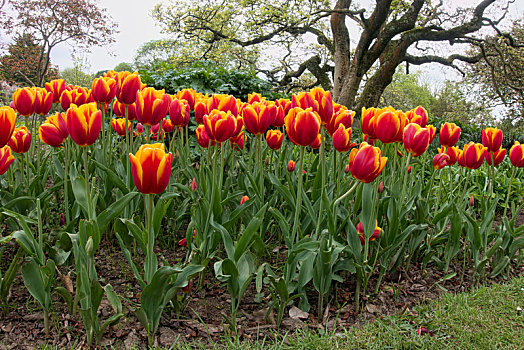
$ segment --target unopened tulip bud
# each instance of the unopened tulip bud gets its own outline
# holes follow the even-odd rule
[[[59,226],[64,226],[65,224],[65,218],[63,213],[62,212],[59,223],[61,225]]]
[[[377,191],[379,192],[377,193],[382,193],[384,190],[384,184],[382,180],[379,185]]]
[[[195,178],[193,178],[191,184],[191,190],[195,191],[198,188],[197,183]]]
[[[88,256],[92,255],[93,249],[93,241],[91,235],[88,239],[87,244],[86,242],[85,250]]]
[[[412,166],[408,166],[408,171],[407,169],[408,173],[409,174],[410,174],[412,170]]]
[[[249,198],[247,195],[245,195],[241,198],[240,205],[241,205],[250,199]]]
[[[270,161],[269,157],[266,157],[265,162],[266,167],[268,164],[269,166],[269,161]]]
[[[470,207],[474,207],[475,203],[474,196],[472,195],[469,199],[469,203]]]
[[[346,174],[350,172],[350,167],[348,163],[345,167],[344,171]]]
[[[289,172],[293,172],[295,168],[296,164],[296,162],[292,160],[290,160],[287,165],[287,171]]]

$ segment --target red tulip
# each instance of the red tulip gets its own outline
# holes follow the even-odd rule
[[[9,146],[13,152],[18,153],[25,153],[29,150],[31,143],[31,134],[25,125],[18,128],[15,128],[12,136],[8,143]]]
[[[124,117],[125,119],[125,111],[126,105],[121,103],[117,100],[115,100],[113,104],[113,110],[115,115],[120,117]],[[136,112],[136,103],[131,104],[127,105],[128,111],[128,119],[129,121],[133,121],[137,119]]]
[[[438,148],[438,152],[447,154],[449,156],[449,160],[447,162],[447,166],[451,166],[455,164],[460,156],[461,150],[456,147],[455,146],[446,148],[447,147],[442,146],[442,148]]]
[[[113,129],[119,136],[124,137],[126,136],[125,123],[125,118],[113,118],[111,121],[111,125]],[[129,120],[127,124],[128,126],[128,133],[131,134],[132,127],[130,122]]]
[[[464,148],[459,158],[459,164],[464,167],[471,169],[476,169],[480,167],[484,161],[485,157],[485,153],[488,149],[481,144],[471,142],[463,146]]]
[[[228,140],[230,140],[230,144],[233,149],[238,151],[239,150],[243,150],[244,148],[244,144],[247,139],[243,131],[238,134],[233,136]]]
[[[286,132],[290,140],[294,143],[301,146],[307,146],[316,141],[320,130],[321,122],[320,118],[317,113],[313,112],[312,109],[308,109],[304,110],[300,108],[292,108],[286,116],[285,121]]]
[[[389,111],[389,110],[382,113],[374,118],[374,131],[376,136],[382,143],[386,144],[394,142],[401,142],[403,139],[403,132],[406,125],[407,121],[405,114],[401,111]]]
[[[56,114],[49,116],[43,124],[39,128],[39,137],[42,142],[53,147],[59,147],[66,140],[69,135],[67,128],[66,117],[65,113],[56,113]]]
[[[522,145],[517,141],[515,141],[515,144],[511,147],[509,155],[512,165],[519,168],[524,166],[524,145]]]
[[[16,114],[14,110],[10,107],[5,106],[0,108],[0,148],[5,146],[7,144],[11,137],[15,128],[16,122]]]
[[[317,136],[313,142],[309,145],[312,149],[318,149],[321,145],[321,135],[319,134],[317,134]]]
[[[266,140],[267,144],[270,148],[274,150],[278,150],[282,146],[283,140],[283,134],[281,131],[277,130],[268,130],[266,134]]]
[[[217,143],[221,143],[233,136],[236,129],[237,124],[235,116],[231,112],[227,112],[215,110],[212,110],[209,115],[205,115],[203,120],[206,131],[209,138],[217,142]]]
[[[65,89],[66,88],[65,83],[63,79],[56,79],[45,83],[45,89],[53,94],[53,103],[58,103],[60,99],[60,97],[62,93]]]
[[[189,124],[190,118],[190,106],[186,100],[180,100],[176,99],[171,102],[169,108],[169,117],[173,125],[179,127],[183,127]]]
[[[173,157],[172,153],[165,153],[165,148],[164,144],[158,143],[153,144],[143,144],[135,155],[129,153],[129,159],[131,163],[131,169],[135,185],[140,192],[146,194],[158,194],[164,191],[169,182]]]
[[[245,195],[241,198],[240,202],[240,206],[241,205],[250,199],[249,198],[247,195]]]
[[[255,135],[264,134],[269,127],[274,121],[276,117],[277,113],[277,107],[273,104],[267,104],[256,102],[254,104],[248,105],[242,110],[242,115],[245,128],[246,127],[247,131]]]
[[[330,136],[332,136],[341,124],[347,128],[351,128],[353,123],[354,119],[355,112],[347,109],[344,107],[336,109],[334,114],[332,118],[330,119],[326,125],[326,128]]]
[[[91,103],[85,104],[79,107],[73,104],[71,106],[67,111],[66,117],[67,129],[72,140],[78,145],[82,147],[92,145],[96,140],[100,134],[102,123],[102,112],[97,109],[96,103]]]
[[[133,73],[127,72],[120,72],[115,76],[116,84],[116,97],[120,103],[127,104],[127,105],[135,103],[137,96],[137,92],[143,88],[140,78],[137,72]]]
[[[18,114],[27,117],[34,113],[34,106],[36,95],[35,90],[26,86],[25,88],[20,88],[16,90],[13,94],[12,98],[13,100],[14,108]]]
[[[39,115],[46,115],[50,110],[52,106],[53,102],[53,93],[49,92],[43,88],[34,88],[35,92],[35,99],[33,108],[33,112]]]
[[[334,148],[339,152],[346,152],[352,147],[356,145],[351,142],[352,127],[346,128],[342,123],[338,128],[333,134],[332,136]]]
[[[75,104],[77,107],[82,105],[88,103],[90,98],[90,94],[88,89],[83,87],[75,87],[70,90],[67,89],[63,91],[60,97],[60,103],[64,111],[67,111],[71,105],[71,104]]]
[[[212,141],[210,139],[209,136],[206,131],[204,125],[199,125],[196,130],[196,135],[198,144],[202,147],[207,149],[210,145],[214,147],[216,141]]]
[[[195,191],[196,190],[198,189],[198,184],[197,186],[196,178],[193,178],[190,186],[191,190]]]
[[[286,114],[284,108],[281,106],[276,105],[277,107],[277,112],[274,120],[272,124],[271,125],[275,127],[279,127],[283,126],[285,122],[285,118]]]
[[[498,151],[501,147],[503,138],[503,134],[501,129],[495,128],[485,128],[482,132],[482,143],[488,150],[488,152],[494,152]]]
[[[458,141],[460,137],[461,132],[461,128],[456,125],[457,124],[451,123],[446,123],[441,126],[441,127],[439,135],[439,141],[441,145],[447,147],[451,147],[455,145]]]
[[[172,122],[171,119],[167,118],[166,118],[162,120],[162,130],[166,133],[170,133],[174,131],[175,127]]]
[[[275,102],[275,104],[283,109],[284,113],[284,115],[288,115],[287,114],[291,108],[291,100],[281,98],[283,99],[277,99]]]
[[[197,102],[196,102],[194,110],[195,110],[195,121],[199,124],[203,124],[203,119],[204,115],[208,114],[207,103],[208,102],[204,99],[201,100]]]
[[[403,138],[404,146],[407,152],[411,153],[412,156],[417,157],[423,154],[426,150],[429,145],[430,132],[428,129],[424,128],[417,124],[413,123],[409,123],[404,129]]]
[[[11,164],[14,160],[15,159],[13,155],[12,154],[11,149],[9,146],[5,146],[1,148],[0,149],[0,175],[3,175],[9,168]]]
[[[497,166],[502,162],[505,157],[506,153],[506,149],[500,148],[495,152],[485,152],[486,162],[491,166],[493,162],[493,166]],[[492,159],[494,160],[492,163]]]
[[[380,148],[372,146],[365,142],[363,142],[358,149],[355,148],[351,150],[349,157],[349,169],[354,178],[364,183],[368,183],[374,180],[382,171],[388,159],[387,157],[381,157]]]
[[[296,162],[292,160],[289,160],[289,161],[287,165],[287,171],[289,172],[293,172],[295,170]]]
[[[362,245],[366,244],[365,243],[365,234],[362,222],[359,222],[356,227],[357,232]],[[382,230],[377,224],[373,233],[369,239],[369,241],[374,241],[375,239],[379,237],[379,235]]]
[[[196,91],[192,89],[184,89],[178,92],[177,91],[176,98],[179,100],[185,100],[187,103],[191,112],[194,108],[196,100]]]
[[[156,90],[153,88],[146,88],[143,90],[136,92],[136,113],[138,121],[143,124],[151,126],[157,124],[167,115],[169,107],[171,101],[169,95],[165,94],[164,90]]]
[[[322,88],[318,87],[310,90],[309,94],[313,96],[316,101],[318,105],[318,109],[317,112],[321,118],[322,124],[326,124],[332,119],[333,115],[333,101],[331,93],[329,91],[325,92]]]
[[[447,154],[443,153],[438,153],[434,156],[433,161],[433,166],[435,170],[439,170],[443,168],[448,165],[448,162],[450,158]]]
[[[93,96],[94,101],[104,104],[108,104],[112,102],[116,95],[116,80],[112,78],[106,77],[102,77],[98,78],[95,78],[92,83],[91,92],[92,98]]]
[[[407,117],[409,123],[414,123],[419,125],[422,127],[426,127],[426,126],[428,122],[428,114],[425,108],[421,106],[419,106],[415,108],[406,113],[406,117]]]

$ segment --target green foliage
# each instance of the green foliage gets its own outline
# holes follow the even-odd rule
[[[134,71],[134,68],[132,64],[126,62],[122,62],[115,66],[115,67],[113,70],[117,72],[128,71]]]
[[[164,63],[139,71],[142,79],[142,82],[157,89],[165,89],[167,93],[173,94],[182,89],[187,88],[192,88],[199,92],[206,94],[229,94],[246,101],[249,93],[258,92],[270,99],[275,99],[283,96],[272,91],[272,87],[268,82],[257,77],[253,71],[245,71],[225,68],[208,62],[196,62],[189,67],[181,69],[172,64]]]
[[[419,72],[408,74],[404,72],[404,67],[401,66],[394,75],[392,83],[387,87],[381,97],[380,105],[393,107],[400,110],[407,111],[415,107],[420,105],[425,107],[430,115],[432,115],[432,109],[437,100],[437,98],[430,89],[429,85],[422,81],[422,77],[421,72]]]

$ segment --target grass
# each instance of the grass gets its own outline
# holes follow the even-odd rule
[[[417,315],[404,314],[388,317],[367,323],[358,328],[353,327],[341,332],[321,334],[317,331],[308,330],[277,337],[277,341],[264,339],[254,342],[240,341],[226,337],[219,343],[211,344],[179,342],[169,349],[202,349],[206,348],[225,349],[370,349],[522,349],[524,345],[524,311],[517,311],[517,307],[524,308],[524,277],[519,277],[501,285],[479,288],[468,293],[458,294],[446,293],[440,300],[421,305],[415,308]],[[416,332],[419,326],[424,326],[435,335],[418,335]]]

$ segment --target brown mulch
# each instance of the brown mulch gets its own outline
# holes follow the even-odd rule
[[[351,327],[376,318],[399,313],[417,313],[412,308],[424,301],[438,299],[445,291],[463,292],[473,288],[472,271],[466,269],[464,281],[460,281],[462,263],[450,267],[450,271],[456,271],[458,276],[443,281],[444,273],[429,267],[423,271],[419,265],[413,265],[407,270],[402,270],[393,275],[386,275],[382,282],[381,289],[377,295],[369,299],[363,298],[365,305],[361,312],[356,312],[353,301],[356,280],[350,275],[344,283],[338,284],[329,302],[329,313],[318,317],[316,313],[316,294],[312,286],[308,295],[311,306],[311,311],[294,318],[289,317],[289,307],[286,311],[281,329],[277,330],[275,324],[276,316],[272,311],[266,319],[267,308],[270,298],[268,290],[264,287],[263,296],[257,296],[253,282],[244,297],[238,314],[239,334],[242,339],[274,338],[274,332],[281,333],[299,328],[318,328]],[[79,315],[71,315],[62,300],[56,294],[54,298],[50,336],[44,335],[43,314],[39,305],[29,294],[19,273],[12,287],[6,315],[0,312],[0,349],[23,349],[49,345],[61,348],[87,347],[83,326]],[[228,327],[223,315],[229,315],[230,296],[225,286],[214,278],[212,266],[208,266],[204,286],[199,292],[194,288],[189,296],[185,310],[178,316],[167,308],[161,320],[155,343],[160,346],[169,346],[181,339],[196,340],[209,343],[219,341],[227,332]],[[101,345],[130,348],[134,346],[140,348],[147,348],[147,333],[131,311],[137,307],[140,297],[140,289],[116,242],[104,242],[96,256],[96,264],[101,284],[110,283],[121,298],[124,306],[125,318],[118,324],[107,331],[102,340]],[[184,260],[187,248],[177,247],[157,252],[172,265]],[[109,303],[103,301],[99,311],[100,321],[105,320],[113,314]],[[4,257],[14,254],[16,247],[12,241],[7,247],[0,269],[4,271],[9,260]],[[270,258],[275,261],[280,260],[285,251],[274,250]],[[368,291],[373,292],[378,276],[373,276],[369,283]],[[66,277],[72,267],[59,266],[61,273]],[[524,275],[524,266],[519,266],[512,274]],[[487,285],[502,281],[505,277],[487,280]],[[524,222],[524,212],[516,219],[520,226]],[[71,280],[57,278],[57,284],[62,285]]]

